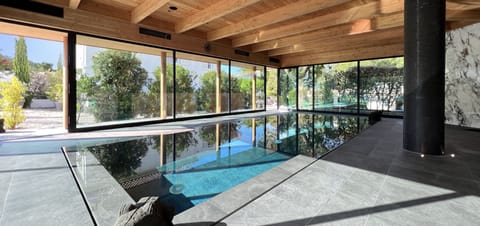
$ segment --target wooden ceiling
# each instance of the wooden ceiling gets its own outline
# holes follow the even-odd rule
[[[194,0],[36,0],[43,3],[63,7],[81,12],[86,12],[108,17],[125,23],[141,25],[149,28],[195,38],[204,41],[199,43],[220,43],[230,48],[241,49],[257,54],[279,59],[282,66],[289,66],[403,55],[403,0]],[[447,0],[447,29],[452,29],[479,22],[480,18],[480,0]],[[196,52],[199,48],[192,47],[191,51]]]

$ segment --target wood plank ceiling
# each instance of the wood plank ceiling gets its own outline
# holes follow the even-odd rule
[[[403,55],[403,16],[404,4],[403,0],[194,0],[37,0],[43,3],[91,12],[123,20],[129,23],[146,25],[152,28],[177,34],[183,34],[201,38],[208,42],[218,42],[225,43],[233,48],[241,49],[255,53],[263,53],[281,60],[281,66],[289,66],[342,61]],[[480,21],[480,0],[447,0],[447,29],[454,29]]]

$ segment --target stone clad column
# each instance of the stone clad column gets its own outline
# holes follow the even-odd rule
[[[425,154],[442,155],[444,151],[444,113],[445,105],[444,101],[445,97],[444,85],[445,81],[445,11],[446,5],[445,1],[437,0],[405,0],[405,77],[404,88],[405,92],[404,133],[403,147],[408,150]]]

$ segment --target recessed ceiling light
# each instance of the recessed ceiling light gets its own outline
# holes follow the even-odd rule
[[[173,11],[177,10],[178,8],[175,6],[170,6],[169,9]]]

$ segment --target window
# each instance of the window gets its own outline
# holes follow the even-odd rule
[[[266,101],[266,109],[269,110],[276,110],[277,108],[277,88],[278,82],[277,84],[278,78],[278,70],[275,68],[267,68],[267,76],[266,80],[267,84],[266,85],[266,96],[267,94]]]
[[[78,35],[77,39],[76,52],[76,63],[77,113],[76,117],[77,127],[111,124],[111,123],[138,121],[148,119],[164,119],[173,116],[173,52],[166,50],[119,42]]]
[[[396,58],[391,58],[361,61],[360,62],[360,109],[362,113],[367,113],[371,111],[378,110],[383,111],[383,114],[400,115],[403,111],[403,95],[404,64],[403,57],[398,57]]]
[[[281,69],[280,71],[279,78],[280,82],[279,86],[279,90],[280,108],[283,109],[296,109],[297,88],[296,85],[297,81],[296,76],[297,72],[297,68],[289,68],[285,69]]]
[[[313,66],[306,66],[302,67],[298,67],[298,82],[299,83],[298,88],[298,105],[299,109],[306,110],[313,110],[313,76]]]
[[[357,113],[357,61],[351,62],[331,64],[315,65],[315,110],[340,112]]]
[[[228,112],[229,95],[228,94],[229,87],[228,74],[228,61],[215,58],[207,57],[184,53],[177,53],[176,76],[175,74],[176,88],[176,117],[183,117]]]
[[[231,106],[231,111],[240,111],[251,110],[264,109],[264,99],[265,95],[264,86],[265,79],[264,72],[264,67],[262,66],[236,62],[232,61],[231,66],[231,93],[232,97]]]

